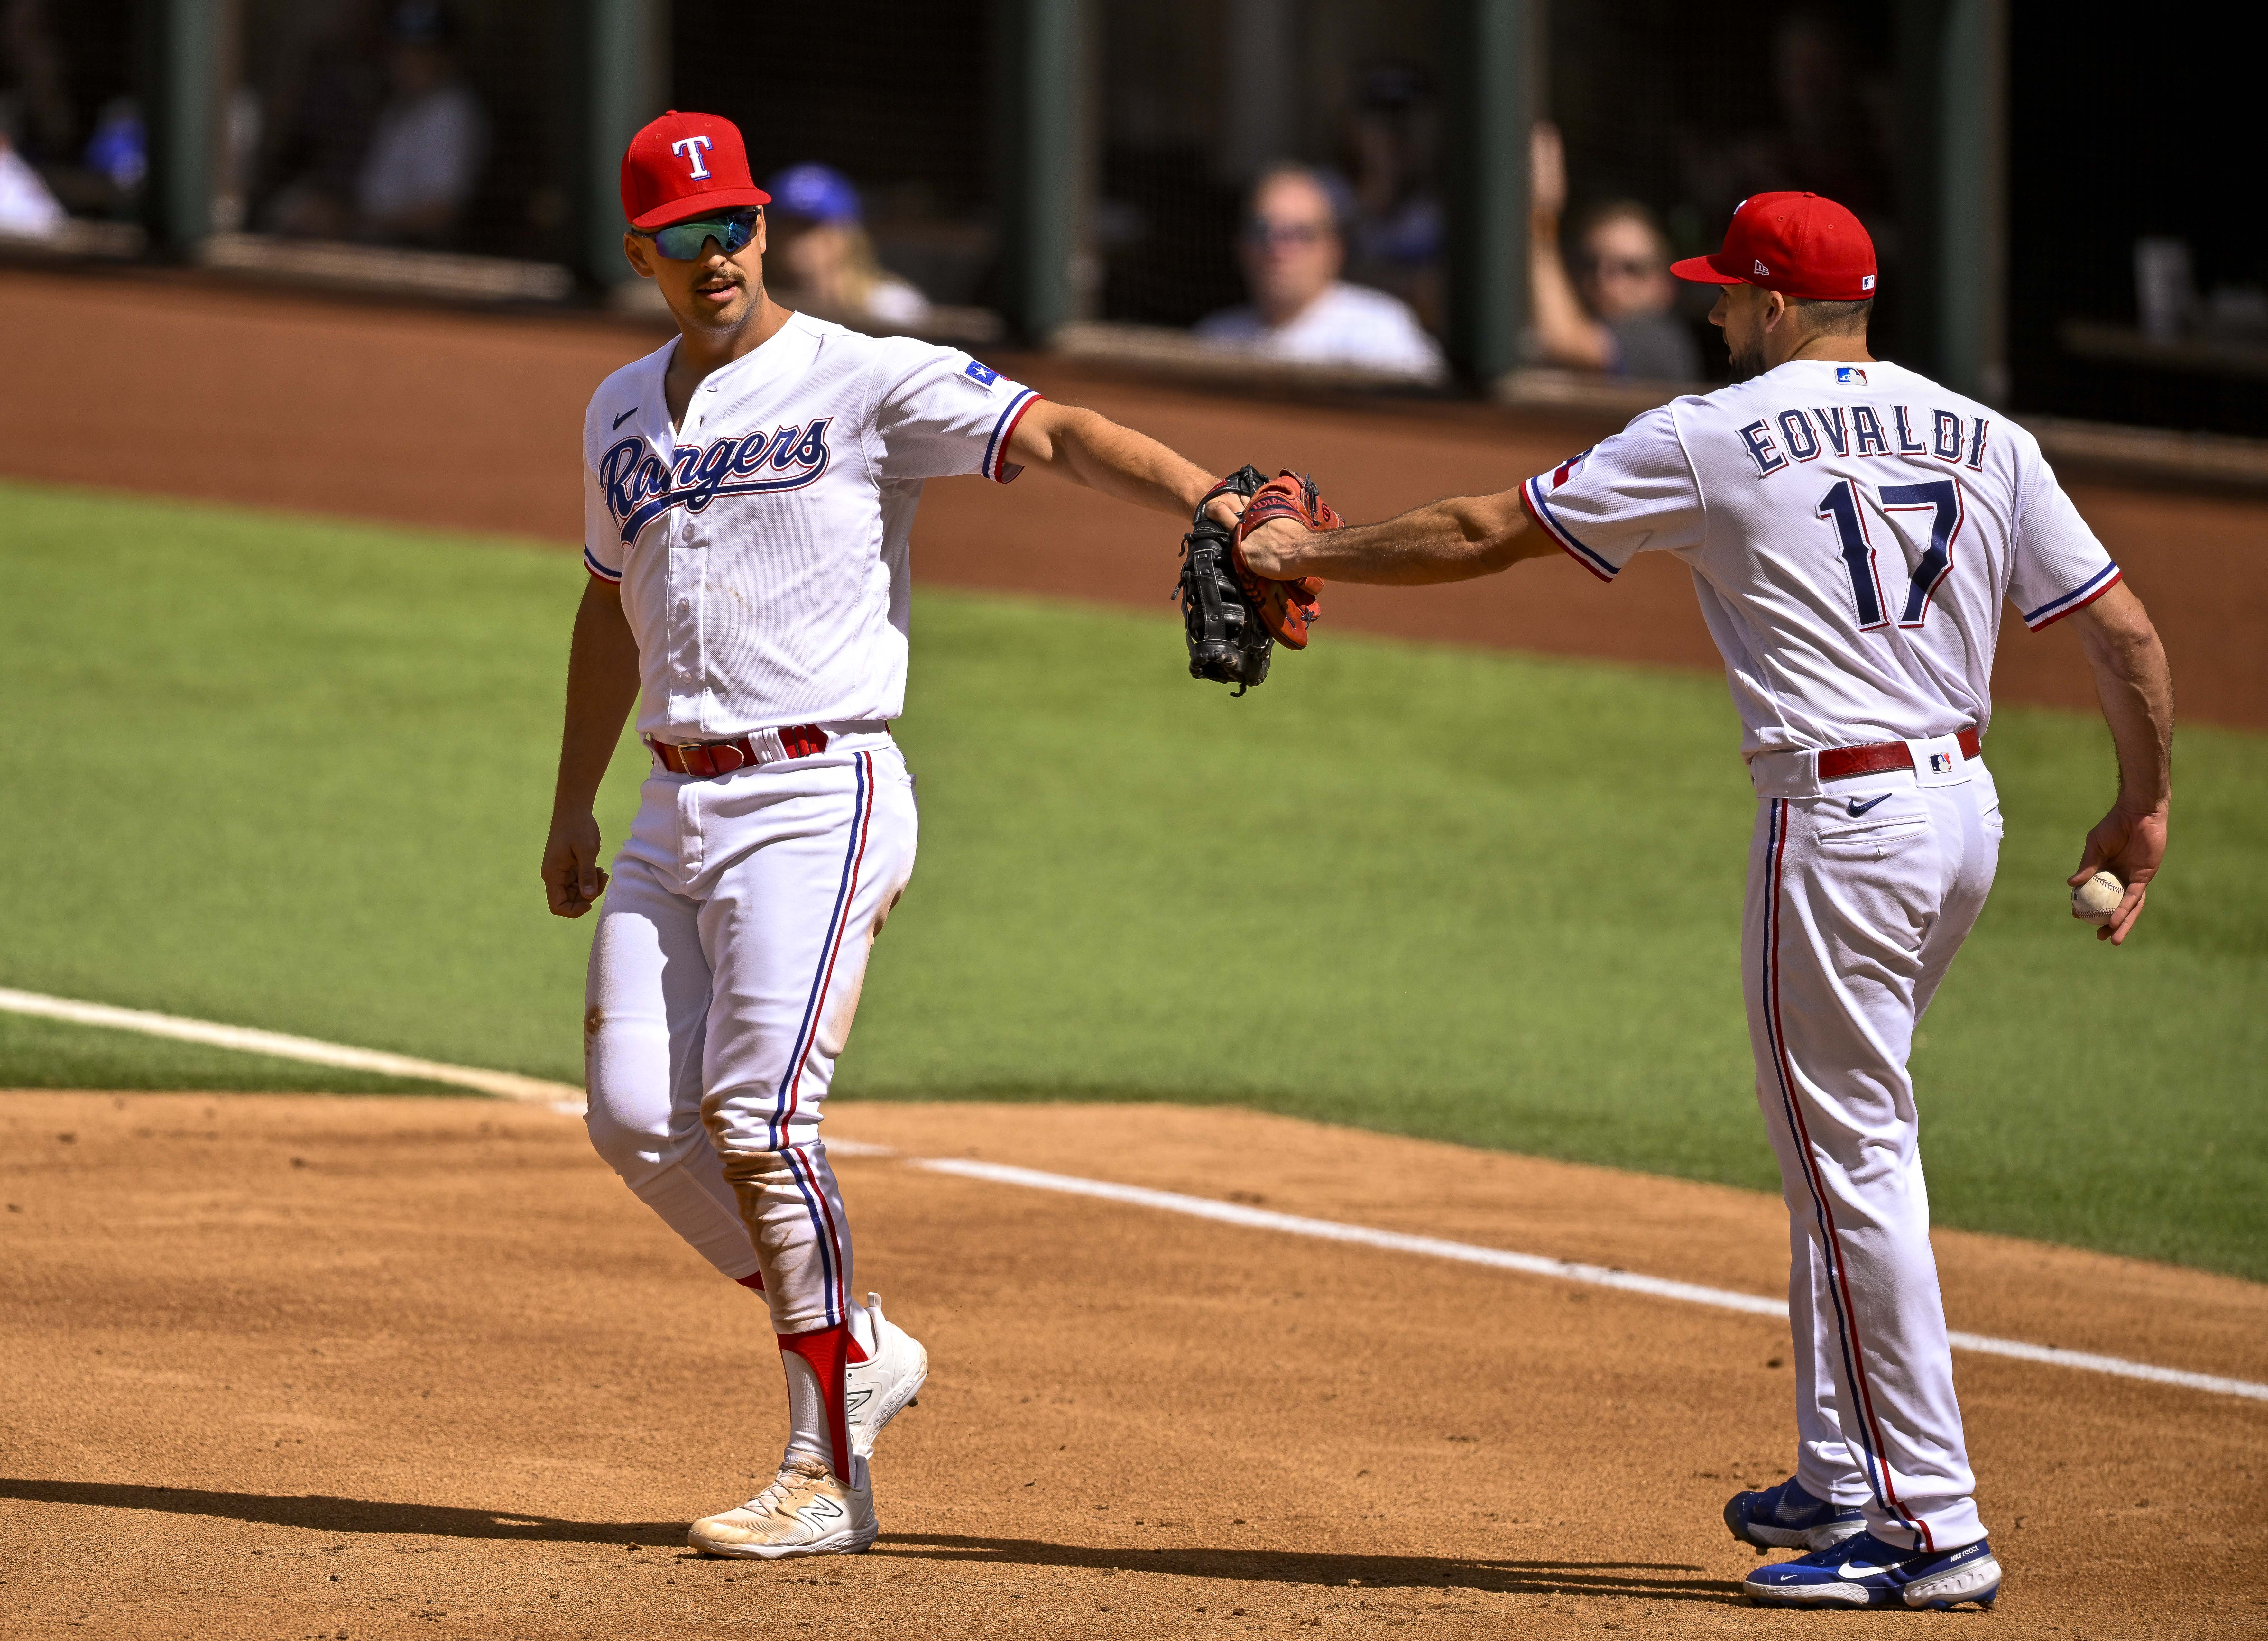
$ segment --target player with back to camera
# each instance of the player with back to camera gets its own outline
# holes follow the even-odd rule
[[[1749,1544],[1809,1552],[1749,1576],[1750,1599],[1782,1605],[1940,1607],[1995,1599],[2003,1576],[1977,1510],[1933,1254],[1908,1061],[1913,1032],[1987,897],[2003,829],[1996,788],[1980,751],[1990,717],[1989,680],[2004,599],[2034,631],[2067,617],[2075,622],[2117,748],[2118,797],[2086,840],[2074,887],[2108,866],[2125,887],[2099,938],[2121,944],[2131,935],[2167,844],[2172,716],[2169,668],[2153,624],[2024,430],[1992,409],[1868,353],[1866,329],[1876,276],[1872,241],[1849,210],[1816,195],[1776,193],[1743,202],[1718,254],[1675,264],[1679,277],[1722,286],[1714,311],[1741,379],[1639,416],[1622,432],[1500,496],[1439,501],[1381,524],[1310,534],[1286,519],[1262,523],[1242,545],[1259,574],[1407,585],[1470,578],[1561,549],[1609,582],[1642,550],[1668,551],[1689,566],[1744,726],[1743,754],[1759,801],[1750,854],[1742,961],[1759,1094],[1790,1209],[1797,1439],[1793,1476],[1727,1502],[1726,1524]]]
[[[666,298],[680,334],[600,385],[584,423],[587,584],[574,626],[558,783],[541,871],[552,911],[578,918],[605,899],[592,946],[585,1017],[589,1130],[595,1146],[641,1198],[725,1275],[767,1298],[788,1381],[791,1435],[775,1480],[752,1500],[694,1524],[690,1543],[711,1555],[766,1557],[865,1550],[878,1532],[866,1465],[877,1432],[921,1388],[926,1353],[855,1288],[845,1207],[819,1136],[820,1111],[858,1000],[871,944],[913,871],[917,824],[912,778],[888,729],[902,709],[908,653],[909,530],[924,480],[975,474],[1007,483],[1027,465],[1185,519],[1199,508],[1228,525],[1243,507],[1190,461],[1090,410],[1056,406],[959,352],[905,338],[875,339],[778,307],[763,286],[764,220],[739,130],[725,119],[672,112],[635,136],[621,168],[628,259]],[[601,868],[593,799],[632,703],[653,763],[611,877]],[[721,1390],[719,1430],[737,1432],[756,1391]]]

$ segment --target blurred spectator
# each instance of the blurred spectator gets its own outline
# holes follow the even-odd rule
[[[362,232],[381,238],[426,244],[447,238],[474,189],[486,150],[486,122],[478,99],[457,77],[453,19],[438,0],[409,0],[395,11],[389,30],[389,99],[380,112],[358,179],[357,195]]]
[[[81,158],[86,169],[101,176],[122,194],[129,194],[142,184],[147,173],[146,136],[137,105],[129,98],[117,98],[104,106]]]
[[[1344,259],[1344,212],[1322,174],[1303,166],[1284,166],[1269,170],[1254,188],[1238,251],[1252,303],[1211,314],[1196,327],[1194,335],[1202,341],[1286,361],[1354,366],[1435,383],[1447,374],[1440,350],[1405,303],[1387,293],[1347,283],[1338,278]]]
[[[274,137],[292,175],[264,213],[267,224],[278,232],[314,238],[363,238],[431,245],[447,241],[478,180],[486,148],[486,121],[476,97],[456,76],[453,19],[438,0],[408,0],[392,12],[381,34],[374,29],[367,0],[341,0],[308,45],[306,69],[287,93]],[[374,48],[383,42],[383,81],[372,72]]]
[[[8,85],[6,136],[29,151],[30,158],[46,164],[69,157],[77,126],[69,87],[68,69],[49,22],[44,0],[0,0],[0,85]]]
[[[1862,71],[1846,24],[1830,11],[1800,5],[1781,16],[1771,36],[1771,78],[1778,124],[1715,147],[1689,147],[1684,158],[1689,192],[1706,221],[1722,221],[1740,201],[1756,192],[1786,189],[1817,192],[1845,204],[1861,218],[1884,257],[1894,255],[1894,174],[1887,135],[1894,118],[1892,89],[1884,76]]]
[[[1668,270],[1668,243],[1649,210],[1632,201],[1612,202],[1587,212],[1575,239],[1574,261],[1580,280],[1580,296],[1562,254],[1560,227],[1567,191],[1560,133],[1550,123],[1538,123],[1532,131],[1529,263],[1535,351],[1543,363],[1651,380],[1684,382],[1700,379],[1701,355],[1692,333],[1675,312],[1677,291]]]
[[[386,89],[380,60],[383,40],[373,0],[332,0],[328,5],[312,4],[292,10],[267,99],[269,114],[262,135],[261,226],[281,234],[342,238],[350,227],[350,201]]]
[[[1439,140],[1439,120],[1430,82],[1421,69],[1396,63],[1366,73],[1347,131],[1347,158],[1354,184],[1349,268],[1353,279],[1392,292],[1410,303],[1430,328],[1440,317],[1440,262],[1444,236],[1443,208],[1432,185]]]
[[[35,171],[16,151],[4,131],[0,131],[0,237],[46,238],[55,232],[65,220],[65,210]]]
[[[763,186],[774,202],[768,208],[767,260],[777,280],[822,315],[855,327],[890,330],[920,325],[929,315],[931,304],[918,289],[883,270],[864,223],[859,195],[846,176],[823,165],[807,162],[775,173]]]

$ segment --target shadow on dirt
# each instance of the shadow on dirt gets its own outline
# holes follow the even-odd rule
[[[1690,1564],[1511,1560],[1477,1557],[1330,1554],[1268,1549],[1090,1547],[1040,1541],[938,1534],[884,1534],[875,1546],[878,1555],[945,1564],[993,1564],[1140,1572],[1171,1576],[1367,1590],[1463,1589],[1519,1593],[1615,1596],[1725,1603],[1737,1599],[1737,1586],[1704,1574]],[[0,1477],[0,1499],[212,1517],[328,1533],[387,1534],[496,1541],[640,1545],[681,1549],[686,1522],[587,1521],[423,1504],[382,1502],[321,1495],[274,1495],[147,1485]]]
[[[208,1516],[326,1532],[418,1534],[471,1539],[585,1543],[637,1543],[674,1547],[683,1543],[687,1522],[587,1522],[517,1513],[409,1503],[389,1503],[320,1495],[273,1495],[120,1483],[101,1483],[0,1477],[0,1499]]]
[[[1445,1588],[1518,1593],[1615,1596],[1728,1603],[1738,1600],[1738,1586],[1722,1578],[1702,1576],[1704,1569],[1691,1564],[1513,1560],[1477,1557],[1329,1554],[1267,1549],[1158,1548],[1093,1548],[1027,1540],[884,1533],[875,1545],[876,1554],[940,1562],[1123,1571],[1175,1576],[1373,1590]]]

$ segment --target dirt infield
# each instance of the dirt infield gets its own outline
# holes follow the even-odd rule
[[[570,541],[581,534],[575,448],[584,403],[604,374],[658,342],[659,335],[597,320],[499,318],[330,302],[142,276],[0,272],[0,323],[13,380],[39,389],[0,396],[0,474]],[[1597,438],[1596,424],[1514,424],[1478,406],[1373,409],[1264,404],[1084,374],[1042,359],[998,359],[1060,400],[1090,403],[1224,470],[1246,460],[1309,467],[1350,517],[1377,517],[1440,494],[1498,490]],[[2172,652],[2184,717],[2268,728],[2268,504],[2081,485],[2073,493],[2156,614]],[[1551,562],[1467,586],[1405,592],[1340,587],[1326,601],[1330,627],[1712,669],[1718,666],[1683,570],[1649,556],[1608,589],[1571,563]],[[917,534],[916,575],[939,583],[1104,598],[1162,609],[1175,560],[1173,526],[1041,480],[1005,493],[974,480],[931,486]],[[2034,637],[2012,623],[1997,661],[2000,698],[2091,709],[2091,687],[2066,629]]]
[[[777,1373],[760,1304],[701,1266],[604,1171],[571,1117],[475,1100],[0,1094],[0,1634],[211,1637],[896,1636],[1296,1633],[1778,1635],[1877,1622],[1747,1610],[1731,1593],[1750,1557],[1716,1520],[1728,1491],[1778,1477],[1787,1457],[1785,1327],[1768,1320],[949,1177],[872,1156],[840,1164],[859,1225],[859,1273],[932,1347],[932,1386],[885,1439],[876,1469],[885,1536],[866,1558],[773,1565],[699,1561],[681,1549],[687,1519],[748,1492],[781,1442]],[[1992,1617],[1881,1615],[1879,1626],[2018,1637],[2226,1637],[2268,1632],[2268,1405],[1967,1355],[1959,1363],[1986,1510],[2010,1582]],[[1206,1109],[848,1104],[830,1127],[903,1152],[1020,1163],[1771,1292],[1784,1271],[1785,1220],[1755,1195]],[[2268,1334],[2268,1289],[2222,1277],[1952,1233],[1939,1239],[1955,1326],[2257,1377]]]

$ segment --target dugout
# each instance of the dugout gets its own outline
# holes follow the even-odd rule
[[[615,169],[626,135],[665,106],[711,107],[741,122],[759,166],[821,160],[857,184],[879,261],[929,296],[928,332],[976,345],[1011,340],[1190,364],[1185,327],[1240,298],[1236,239],[1246,186],[1271,160],[1298,160],[1344,177],[1371,215],[1348,276],[1403,299],[1441,343],[1459,391],[1618,407],[1649,390],[1531,371],[1529,129],[1547,118],[1564,131],[1571,213],[1610,199],[1645,206],[1679,255],[1710,247],[1734,202],[1763,186],[1814,186],[1851,199],[1876,234],[1886,275],[1877,324],[1883,351],[2021,412],[2268,435],[2268,255],[2190,160],[2234,137],[2235,64],[2155,37],[2110,43],[2037,0],[1902,0],[1886,7],[1799,0],[1759,9],[1746,33],[1717,11],[1648,0],[934,0],[827,8],[748,7],[725,0],[423,0],[442,75],[458,87],[464,185],[442,224],[398,232],[356,211],[356,147],[402,95],[388,68],[416,28],[397,0],[17,0],[0,53],[0,128],[68,216],[54,232],[4,239],[7,254],[195,262],[245,275],[533,305],[623,301]],[[1688,294],[1683,321],[1705,350],[1705,293]]]

